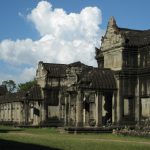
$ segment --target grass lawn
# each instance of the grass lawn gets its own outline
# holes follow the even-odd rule
[[[150,150],[150,139],[146,138],[131,137],[125,136],[127,137],[108,134],[73,134],[61,133],[57,130],[59,129],[49,128],[16,128],[10,127],[0,126],[0,150]]]

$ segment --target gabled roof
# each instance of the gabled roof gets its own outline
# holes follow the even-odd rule
[[[4,103],[9,102],[7,103],[11,102],[14,102],[23,101],[25,97],[25,93],[23,92],[19,92],[15,93],[8,93],[4,95],[0,96],[0,103]]]
[[[47,63],[43,63],[44,68],[48,71],[48,76],[51,77],[65,77],[66,75],[66,69],[67,65],[65,64],[59,64]]]
[[[94,68],[94,69],[90,71],[86,74],[84,75],[80,81],[80,83],[79,83],[81,88],[91,89],[106,90],[112,90],[116,89],[116,82],[114,76],[113,71],[109,69],[104,69]]]
[[[121,33],[121,34],[125,39],[125,45],[130,46],[134,46],[138,47],[143,46],[150,45],[150,30],[136,30],[124,28],[118,28],[120,33]]]
[[[114,31],[113,33],[118,34],[120,34],[123,39],[124,39],[125,43],[124,43],[125,45],[123,46],[132,47],[140,47],[150,45],[150,30],[137,30],[125,28],[121,28],[117,26],[116,21],[114,17],[111,17],[108,23],[106,34],[107,32],[110,28],[110,32],[112,32],[111,28],[112,29],[113,27]]]
[[[48,77],[52,77],[61,78],[66,77],[66,69],[72,67],[83,67],[87,68],[92,66],[89,66],[82,63],[79,61],[76,62],[68,64],[61,64],[47,63],[42,63],[44,68],[46,69],[48,73]]]
[[[72,63],[71,63],[66,66],[71,67],[77,67],[88,66],[84,64],[79,61],[76,62]]]
[[[34,100],[32,101],[36,100],[34,101],[38,100],[42,100],[41,88],[37,85],[33,86],[28,92],[21,91],[21,92],[12,93],[8,93],[4,95],[0,96],[0,103],[6,103],[6,102],[8,103],[13,102],[17,102],[27,100],[31,101]]]

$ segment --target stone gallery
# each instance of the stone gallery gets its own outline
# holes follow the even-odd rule
[[[0,122],[21,125],[32,125],[61,126],[84,127],[98,127],[109,124],[123,125],[127,125],[139,123],[144,120],[150,118],[150,30],[134,30],[125,28],[121,28],[117,26],[115,19],[111,17],[108,23],[107,30],[101,42],[101,48],[95,48],[98,67],[88,66],[80,62],[75,62],[71,64],[56,64],[39,62],[36,74],[37,85],[31,88],[28,92],[8,93],[6,87],[0,85]]]

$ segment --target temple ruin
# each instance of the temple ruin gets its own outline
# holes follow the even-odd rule
[[[132,125],[139,123],[145,119],[150,119],[150,30],[134,30],[125,28],[121,28],[117,26],[115,19],[112,16],[109,21],[105,35],[102,39],[100,48],[95,48],[96,55],[95,58],[97,61],[98,67],[89,66],[82,63],[80,61],[69,64],[61,64],[45,63],[41,61],[38,64],[36,75],[37,85],[31,88],[28,92],[14,93],[7,93],[6,87],[0,85],[0,123],[7,123],[21,125],[39,125],[54,126],[89,127],[100,127],[107,124],[122,125]]]

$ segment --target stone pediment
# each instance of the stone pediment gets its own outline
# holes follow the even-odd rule
[[[124,44],[124,39],[121,34],[120,35],[119,28],[117,26],[115,19],[112,17],[111,17],[108,24],[106,33],[104,37],[102,37],[102,39],[101,50],[104,51],[108,49],[114,48],[117,47],[122,46],[123,42]]]

